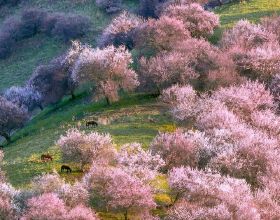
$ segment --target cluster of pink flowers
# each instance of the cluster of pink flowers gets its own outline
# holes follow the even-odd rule
[[[178,130],[172,133],[161,133],[155,138],[151,144],[151,149],[153,153],[158,154],[164,159],[165,163],[165,170],[168,170],[174,167],[184,166],[197,167],[202,167],[207,154],[211,155],[210,154],[209,142],[207,138],[203,133],[199,132],[193,132],[191,131],[187,132],[183,132],[182,130]]]
[[[158,52],[165,51],[169,51],[173,49],[174,45],[180,44],[181,41],[190,37],[190,33],[186,30],[182,21],[172,17],[162,16],[158,19],[150,19],[137,28],[137,36],[135,36],[136,48],[143,49],[143,48],[150,51]]]
[[[113,46],[109,46],[103,49],[95,49],[88,47],[84,47],[74,65],[72,76],[74,81],[78,82],[89,81],[95,83],[96,87],[97,99],[102,97],[106,98],[108,103],[116,101],[119,99],[118,93],[120,89],[130,91],[137,87],[139,83],[137,78],[137,74],[130,68],[132,61],[131,53],[123,47],[116,48]]]
[[[219,26],[219,17],[212,12],[205,11],[201,5],[195,3],[187,5],[183,4],[179,5],[171,5],[168,7],[163,11],[163,15],[170,16],[168,17],[173,17],[179,20],[182,20],[184,24],[186,29],[190,32],[193,37],[204,37],[208,36],[212,34],[214,29]]]
[[[71,209],[71,208],[67,207],[63,201],[56,194],[52,193],[45,193],[43,194],[32,198],[28,200],[26,213],[19,219],[24,220],[30,220],[35,219],[42,220],[46,219],[69,220],[77,220],[75,219],[84,220],[95,220],[100,219],[96,215],[91,209],[86,207],[82,205],[79,205]]]
[[[57,142],[57,144],[60,148],[62,152],[62,157],[65,162],[75,162],[81,165],[82,170],[86,164],[90,164],[94,161],[97,162],[104,163],[114,157],[115,151],[110,134],[101,134],[94,132],[87,134],[85,132],[74,129],[69,129],[64,137],[63,134]]]
[[[109,25],[105,30],[103,33],[104,34],[111,34],[126,33],[140,25],[143,24],[144,20],[141,18],[129,13],[130,12],[125,11],[120,14],[120,15],[113,19]]]
[[[173,168],[169,174],[169,183],[174,196],[175,202],[179,200],[169,212],[169,216],[168,219],[194,219],[205,218],[229,219],[233,218],[244,219],[260,219],[260,216],[257,210],[254,206],[254,198],[249,187],[244,180],[240,180],[228,177],[224,177],[219,174],[214,174],[210,172],[201,171],[187,167]]]
[[[245,75],[251,77],[259,77],[263,80],[266,80],[270,77],[274,75],[279,73],[280,67],[279,53],[280,47],[277,37],[277,31],[280,28],[275,28],[274,32],[271,27],[275,27],[275,23],[270,21],[275,19],[277,22],[277,18],[272,19],[267,18],[262,24],[252,24],[246,20],[242,20],[237,23],[233,28],[225,32],[222,39],[221,43],[224,50],[228,52],[233,58],[240,72]]]
[[[129,174],[124,170],[120,168],[112,167],[101,167],[97,165],[91,167],[91,169],[88,174],[85,175],[84,181],[87,184],[92,196],[99,199],[99,205],[102,205],[111,211],[122,212],[126,220],[128,215],[131,212],[139,216],[149,216],[149,211],[154,208],[156,204],[153,200],[153,196],[151,187],[140,180],[140,179]]]
[[[177,94],[181,92],[181,87],[174,87],[170,89],[174,95],[170,97],[169,91],[163,93],[163,99],[170,103],[171,109],[177,109],[179,105],[181,109],[181,116],[184,112],[184,107],[180,106],[180,101],[185,107],[185,117],[178,117],[174,111],[172,111],[175,118],[184,120],[189,117],[191,113],[195,128],[199,130],[203,137],[199,139],[204,141],[199,142],[191,137],[185,135],[181,132],[177,132],[170,134],[161,134],[156,137],[152,145],[156,150],[157,153],[161,152],[162,158],[166,160],[166,164],[173,163],[170,168],[184,166],[188,169],[191,167],[197,169],[206,168],[223,175],[228,175],[234,178],[246,180],[250,187],[259,190],[259,194],[264,194],[266,197],[259,202],[260,196],[255,196],[249,191],[249,186],[246,194],[250,195],[250,203],[246,202],[251,210],[246,218],[253,219],[263,219],[263,216],[271,215],[279,217],[278,207],[279,189],[276,179],[280,177],[280,168],[278,162],[280,158],[280,152],[278,144],[279,136],[280,117],[277,114],[274,99],[270,92],[266,89],[264,84],[257,82],[247,81],[240,85],[235,85],[218,89],[210,95],[202,94],[194,99],[190,99],[188,95],[182,94],[182,98],[178,98]],[[180,191],[182,187],[188,195],[188,196],[171,210],[170,219],[176,219],[176,215],[182,213],[183,216],[189,216],[190,219],[197,215],[208,216],[215,216],[219,211],[223,204],[217,204],[218,207],[212,210],[213,207],[203,207],[203,204],[192,204],[191,193],[197,186],[203,193],[202,185],[200,187],[201,179],[196,184],[196,180],[182,180],[183,186],[178,185],[174,187]],[[179,174],[185,170],[181,167],[176,178],[183,178],[184,174]],[[228,213],[230,217],[235,215],[228,207],[224,213]],[[185,190],[183,184],[195,184],[191,187]],[[186,145],[194,140],[200,145]],[[204,185],[209,186],[211,181],[208,178]],[[241,210],[240,215],[246,214],[245,210]],[[186,178],[190,178],[189,169]],[[218,191],[211,189],[218,196]],[[226,198],[220,199],[220,201],[225,202]],[[200,159],[205,163],[201,166]],[[197,172],[194,178],[199,178]],[[188,93],[192,94],[190,89],[188,89]],[[181,215],[178,219],[184,219]],[[201,174],[206,175],[202,170]],[[197,196],[197,192],[193,195]]]
[[[130,143],[132,144],[127,144],[121,147],[120,151],[118,152],[116,160],[119,165],[120,169],[121,168],[126,172],[134,176],[139,178],[145,182],[147,182],[153,180],[158,174],[158,172],[165,164],[162,158],[158,154],[154,154],[149,150],[145,151],[139,143]]]

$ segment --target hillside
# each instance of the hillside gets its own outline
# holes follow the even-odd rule
[[[144,149],[148,149],[153,139],[161,132],[173,132],[180,128],[189,130],[192,135],[196,128],[194,120],[175,120],[171,107],[160,101],[159,96],[151,93],[137,92],[128,93],[120,89],[120,100],[108,104],[104,98],[95,102],[93,91],[87,84],[83,84],[75,90],[76,98],[71,97],[68,92],[58,103],[49,105],[42,110],[36,109],[26,125],[12,134],[12,142],[8,145],[6,141],[3,149],[4,155],[3,168],[8,181],[17,189],[30,189],[32,180],[39,175],[56,171],[68,183],[73,183],[84,175],[78,164],[73,162],[68,164],[74,170],[71,174],[59,172],[63,163],[62,154],[56,142],[69,129],[76,128],[87,133],[94,132],[107,133],[111,135],[114,147],[118,149],[125,144],[137,142],[141,144]],[[28,80],[35,68],[42,64],[47,64],[55,57],[65,52],[71,46],[70,42],[66,43],[58,39],[40,33],[27,39],[22,40],[16,47],[11,55],[5,59],[0,59],[0,92],[14,85],[21,86]],[[50,12],[60,12],[85,16],[89,18],[92,24],[88,33],[79,40],[83,43],[91,45],[95,48],[98,38],[107,25],[111,22],[115,15],[110,15],[98,8],[93,0],[76,1],[70,0],[29,0],[22,2],[19,6],[5,8],[5,13],[0,13],[0,28],[3,21],[10,16],[19,16],[24,8],[37,8],[46,10]],[[255,23],[259,22],[261,18],[269,15],[280,14],[280,0],[251,0],[247,2],[228,4],[215,9],[214,12],[220,16],[221,25],[208,40],[217,46],[223,32],[227,29],[233,27],[235,23],[242,19],[247,19]],[[158,208],[152,210],[160,217],[164,216],[174,199],[174,205],[178,196],[170,193],[170,189],[167,183],[167,169],[162,172],[149,184],[154,185],[157,190],[153,196]],[[247,125],[247,116],[243,118],[239,114],[238,110],[234,109],[230,114],[223,117],[229,120],[242,122],[236,136],[242,136],[243,129],[249,133],[246,129],[253,133],[253,125]],[[212,118],[211,108],[221,110],[211,102],[208,106],[201,101],[206,97],[211,101],[212,90],[204,94],[205,90],[194,92],[195,100],[207,106]],[[103,211],[98,211],[99,216],[106,220],[116,220],[123,219],[118,212],[114,213]],[[135,11],[138,6],[138,0],[124,0],[124,8],[130,11]],[[257,110],[262,110],[268,105],[272,113],[275,109],[269,106],[271,99],[262,96],[261,102],[265,103],[256,107]],[[207,131],[202,124],[200,141],[209,143],[210,138],[206,137]],[[53,155],[53,161],[42,162],[41,154],[49,154]],[[247,184],[246,193],[255,187],[257,177]],[[87,127],[86,122],[93,119],[99,123],[97,127]],[[251,90],[245,87],[253,97],[255,83]],[[136,68],[129,63],[128,68]],[[237,179],[245,179],[241,174]],[[263,140],[261,134],[258,140]],[[258,154],[251,156],[258,158]],[[187,109],[191,108],[185,103]],[[0,171],[0,184],[1,182],[1,169]],[[237,194],[243,192],[242,188]],[[134,220],[134,215],[129,217]],[[84,169],[88,171],[87,165]],[[251,217],[244,217],[245,220]],[[222,131],[219,135],[223,136]],[[256,145],[263,142],[259,141]],[[91,205],[95,208],[95,204]]]
[[[91,104],[85,101],[84,93],[73,102],[67,98],[59,104],[56,108],[50,107],[46,109],[31,120],[25,128],[16,133],[13,137],[14,142],[4,149],[5,155],[4,167],[12,184],[18,187],[25,187],[33,177],[43,172],[48,172],[54,169],[59,170],[61,163],[60,157],[54,141],[67,130],[72,127],[80,127],[88,132],[95,131],[111,134],[115,143],[118,147],[128,142],[139,142],[143,144],[143,147],[147,147],[158,131],[173,131],[175,126],[170,117],[166,115],[162,115],[160,106],[157,104],[156,99],[148,95],[134,95],[123,97],[121,101],[109,107],[103,102]],[[98,117],[115,118],[107,125],[101,125],[97,128],[85,129],[85,120],[98,115]],[[42,163],[40,159],[40,154],[49,152],[55,156],[55,161],[50,163]],[[79,171],[77,175],[81,174]]]
[[[60,163],[59,155],[57,155],[54,163],[50,165],[46,164],[36,163],[39,159],[39,155],[48,151],[57,153],[57,149],[54,146],[54,141],[69,127],[77,125],[78,122],[86,118],[86,114],[93,115],[99,111],[109,114],[114,108],[117,114],[127,108],[141,108],[140,113],[136,113],[128,116],[123,116],[125,123],[121,121],[108,125],[99,127],[96,131],[109,132],[113,137],[115,142],[119,145],[128,141],[131,142],[138,141],[147,146],[152,139],[157,133],[158,130],[174,130],[173,121],[160,114],[156,99],[139,95],[131,96],[128,101],[124,96],[122,101],[107,109],[102,103],[84,104],[85,94],[82,94],[78,100],[72,101],[67,98],[59,104],[58,109],[53,109],[53,107],[49,107],[31,120],[25,128],[17,132],[13,137],[14,142],[3,150],[6,153],[4,166],[10,180],[15,186],[26,186],[33,177],[43,172],[47,172],[59,167]],[[12,54],[8,59],[0,60],[1,74],[0,88],[4,88],[14,85],[20,84],[26,80],[38,64],[47,62],[57,54],[65,50],[69,46],[47,37],[38,35],[34,38],[25,40],[17,49],[17,52]],[[231,26],[240,19],[245,18],[256,22],[263,16],[275,13],[280,12],[280,2],[276,0],[271,1],[259,0],[253,0],[248,3],[235,4],[225,5],[215,11],[220,15],[222,27],[217,32]],[[95,35],[101,31],[111,19],[101,11],[92,3],[74,5],[67,0],[59,1],[49,4],[47,0],[34,1],[27,3],[37,7],[46,8],[53,11],[74,12],[89,16],[94,24],[94,30],[84,41],[94,45]],[[143,119],[148,116],[156,117],[161,123],[155,124],[147,123],[141,123]],[[127,8],[133,8],[135,2],[127,1]],[[17,7],[13,13],[17,13],[19,9]],[[151,113],[151,107],[155,111]],[[79,120],[73,120],[73,118],[79,118]],[[26,175],[18,175],[23,172]]]

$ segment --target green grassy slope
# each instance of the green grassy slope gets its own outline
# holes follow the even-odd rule
[[[216,9],[215,10],[214,12],[220,16],[221,28],[217,29],[212,39],[213,42],[217,43],[221,36],[222,32],[226,29],[231,27],[238,21],[242,19],[247,19],[253,22],[259,22],[262,17],[268,16],[274,14],[280,14],[280,1],[278,0],[251,0],[237,4],[235,3],[225,5]]]
[[[47,108],[35,117],[25,128],[18,132],[13,137],[13,143],[4,149],[5,155],[4,167],[11,182],[14,186],[22,187],[26,186],[33,177],[43,172],[48,172],[54,169],[59,170],[61,164],[59,150],[55,145],[55,141],[69,128],[80,126],[84,130],[88,132],[92,130],[104,133],[110,133],[117,148],[123,144],[133,142],[139,142],[143,144],[143,147],[147,147],[155,135],[160,131],[173,131],[175,126],[169,117],[160,113],[162,107],[157,104],[155,98],[148,95],[138,94],[125,96],[120,101],[110,106],[106,106],[105,102],[89,103],[85,103],[87,98],[82,95],[73,101],[66,97],[57,107],[51,107]],[[96,128],[86,129],[84,120],[96,115],[107,118],[114,117],[109,125],[101,125]],[[40,154],[50,152],[54,157],[54,162],[44,163],[40,163]],[[71,176],[67,175],[71,179],[77,175]]]
[[[271,15],[272,14],[276,13],[280,14],[280,1],[278,0],[249,0],[248,2],[244,2],[239,4],[233,4],[225,5],[215,10],[215,13],[220,14],[221,24],[223,28],[233,26],[238,20],[243,19],[247,19],[254,22],[258,22],[262,17]]]
[[[166,131],[174,130],[175,126],[169,117],[160,113],[161,108],[157,103],[155,99],[147,95],[132,95],[123,97],[120,102],[116,103],[109,107],[102,102],[94,103],[90,104],[86,102],[87,97],[81,93],[80,97],[73,101],[66,98],[59,104],[58,108],[49,107],[32,119],[25,128],[17,132],[13,137],[14,142],[4,149],[5,155],[4,168],[10,181],[17,187],[27,186],[32,177],[43,172],[47,172],[53,169],[58,169],[61,164],[59,152],[54,143],[62,133],[69,128],[77,125],[84,119],[99,112],[104,116],[116,116],[117,119],[112,122],[112,124],[98,127],[96,131],[105,132],[109,132],[112,136],[115,143],[119,146],[124,143],[136,141],[140,142],[146,147],[159,130]],[[24,41],[22,46],[7,60],[0,61],[0,89],[12,85],[20,83],[27,79],[29,75],[37,64],[42,62],[46,62],[59,52],[65,50],[66,46],[55,40],[42,36],[37,37]],[[216,10],[221,16],[222,29],[232,26],[237,21],[243,18],[247,18],[253,21],[258,21],[262,16],[277,12],[280,12],[280,1],[276,0],[252,0],[246,3],[226,5]],[[55,11],[73,12],[90,16],[92,20],[95,23],[93,32],[83,41],[94,43],[94,38],[95,34],[100,32],[105,25],[112,19],[103,13],[92,3],[72,5],[71,0],[52,1],[55,3],[48,4],[46,0],[32,0],[33,5]],[[41,154],[48,151],[55,155],[55,161],[51,163],[40,163],[39,158]],[[125,0],[127,7],[135,7],[135,1],[129,0]],[[80,175],[79,173],[72,176],[66,176],[70,179]],[[14,14],[18,12],[18,8],[15,8]],[[153,119],[151,122],[148,117]]]

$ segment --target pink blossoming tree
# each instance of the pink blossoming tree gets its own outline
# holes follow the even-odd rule
[[[93,49],[89,47],[85,47],[81,53],[75,64],[72,76],[73,76],[74,81],[78,82],[89,81],[95,84],[97,99],[104,97],[106,98],[108,104],[118,100],[119,96],[118,94],[119,90],[131,91],[136,88],[139,84],[138,80],[137,75],[130,67],[132,60],[130,52],[123,47],[116,48],[113,46],[109,46],[103,49]]]
[[[155,204],[153,200],[152,193],[150,186],[146,185],[138,178],[134,177],[123,170],[119,168],[107,167],[99,167],[94,165],[89,173],[85,176],[84,180],[88,185],[90,191],[93,197],[99,199],[99,205],[102,205],[111,211],[114,211],[119,213],[123,213],[125,220],[127,220],[130,213],[136,216],[150,216],[149,214],[150,210],[155,208]]]
[[[87,134],[84,132],[76,129],[68,130],[65,136],[61,136],[57,143],[60,148],[62,152],[62,157],[65,162],[75,162],[80,164],[82,169],[87,164],[91,164],[93,161],[102,163],[109,162],[114,157],[115,151],[112,142],[112,140],[109,134],[101,134],[94,132]]]

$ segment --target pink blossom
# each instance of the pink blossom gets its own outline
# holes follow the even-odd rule
[[[134,40],[136,48],[140,50],[143,53],[156,53],[166,51],[172,51],[175,45],[179,45],[181,41],[190,37],[190,33],[186,30],[184,25],[182,21],[172,17],[162,16],[158,19],[150,19],[135,29],[136,35]]]
[[[128,173],[139,178],[144,181],[147,182],[155,178],[158,173],[158,172],[163,165],[164,167],[164,162],[161,158],[160,155],[156,154],[153,155],[151,151],[149,150],[145,151],[139,143],[130,143],[132,144],[127,144],[121,147],[121,148],[117,155],[117,161],[120,167],[121,168]]]
[[[84,165],[92,163],[93,161],[97,162],[98,161],[103,163],[108,162],[114,157],[115,151],[112,142],[111,136],[108,134],[101,134],[94,132],[87,134],[85,132],[74,129],[68,130],[65,136],[62,135],[56,144],[61,148],[63,160],[67,162],[76,162],[80,164],[83,169]]]
[[[187,167],[174,168],[169,174],[169,182],[171,189],[175,195],[175,201],[181,198],[186,201],[184,205],[189,208],[183,207],[179,202],[179,207],[175,206],[175,210],[171,211],[171,215],[171,219],[177,219],[172,216],[176,215],[183,216],[181,215],[190,216],[190,219],[195,219],[194,216],[199,215],[202,217],[214,215],[219,215],[232,218],[238,217],[240,219],[260,219],[260,215],[254,205],[253,195],[252,195],[249,187],[244,180],[240,180],[222,176],[218,174],[214,174],[210,172],[201,171]],[[176,208],[180,209],[177,212]],[[221,212],[222,209],[226,212]]]
[[[187,5],[171,5],[167,8],[164,10],[163,15],[164,15],[175,18],[179,20],[182,20],[187,30],[190,31],[193,37],[199,37],[203,36],[204,37],[208,36],[212,34],[214,29],[219,26],[219,17],[212,12],[206,11],[205,11],[201,5],[194,3],[193,4]]]
[[[201,159],[202,160],[207,159],[203,157],[210,153],[208,150],[210,150],[208,140],[203,133],[199,132],[195,132],[189,131],[190,132],[185,132],[178,130],[173,133],[161,133],[157,135],[151,144],[151,148],[152,152],[160,155],[164,160],[166,164],[165,167],[166,170],[184,165],[194,167],[203,166]]]
[[[84,180],[87,184],[93,196],[95,196],[100,200],[99,204],[103,204],[105,208],[106,207],[111,211],[119,212],[124,214],[124,215],[127,220],[127,214],[131,212],[137,216],[146,215],[151,209],[155,208],[155,204],[152,197],[152,191],[150,187],[142,182],[139,178],[135,178],[123,170],[119,168],[107,167],[102,167],[94,165],[90,171],[85,177]]]
[[[119,99],[118,92],[121,88],[129,92],[139,85],[137,74],[129,67],[132,63],[132,58],[130,52],[123,47],[116,48],[113,46],[109,46],[103,49],[93,49],[89,47],[85,47],[80,54],[79,57],[75,63],[72,76],[75,82],[79,82],[88,81],[96,83],[97,94],[97,98],[105,97],[109,103]]]

